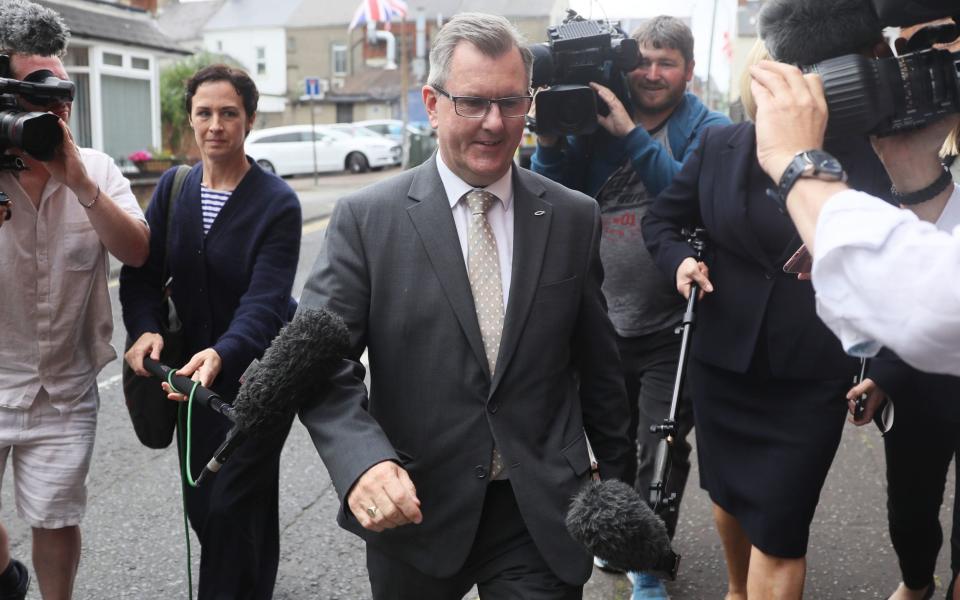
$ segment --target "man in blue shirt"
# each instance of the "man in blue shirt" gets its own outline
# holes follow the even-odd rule
[[[597,115],[602,128],[591,136],[560,138],[541,134],[531,162],[532,170],[598,199],[604,228],[600,248],[605,277],[603,291],[617,335],[626,386],[631,403],[631,436],[635,437],[638,450],[636,487],[645,498],[653,473],[658,435],[650,433],[650,426],[661,423],[668,416],[680,348],[680,337],[674,333],[683,316],[684,302],[672,283],[658,271],[644,244],[640,224],[647,209],[658,193],[667,187],[697,145],[701,133],[706,127],[731,123],[724,115],[710,110],[685,89],[694,72],[692,32],[681,20],[663,15],[645,22],[632,36],[638,41],[642,55],[639,65],[626,76],[632,103],[629,111],[611,90],[597,83],[591,84],[610,109],[609,116]],[[683,401],[677,411],[678,432],[671,472],[664,492],[676,494],[678,505],[688,476],[690,446],[685,440],[694,423],[689,401]],[[661,583],[653,574],[630,574],[634,584],[634,599],[668,597]],[[674,534],[678,512],[665,515],[669,533]]]

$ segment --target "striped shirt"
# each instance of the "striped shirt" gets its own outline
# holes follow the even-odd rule
[[[215,219],[225,204],[231,196],[231,192],[222,191],[211,189],[201,184],[201,202],[203,221],[204,234],[208,233]]]

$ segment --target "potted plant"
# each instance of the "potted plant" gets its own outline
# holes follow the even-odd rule
[[[162,151],[139,150],[128,155],[128,159],[134,163],[140,172],[145,173],[161,173],[173,166],[174,157],[170,154]]]

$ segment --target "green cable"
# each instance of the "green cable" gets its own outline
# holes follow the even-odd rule
[[[184,432],[179,425],[183,420],[184,403],[180,403],[178,410],[178,433],[181,449],[185,444],[186,450],[182,454],[180,463],[181,483],[181,496],[186,548],[187,552],[187,573],[188,597],[192,600],[192,556],[189,532],[189,524],[186,505],[186,486],[198,487],[191,474],[189,462],[191,455],[192,423],[192,410],[195,391],[200,384],[194,380],[186,405],[186,440],[184,440]],[[167,382],[171,389],[182,394],[171,381],[175,371],[171,369],[168,373]]]

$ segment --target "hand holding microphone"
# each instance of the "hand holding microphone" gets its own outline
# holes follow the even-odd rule
[[[226,403],[214,392],[198,384],[194,393],[194,400],[228,418],[234,425],[197,480],[198,484],[217,471],[248,436],[266,435],[288,416],[295,412],[308,395],[321,393],[330,376],[348,350],[348,334],[345,324],[338,316],[324,309],[302,309],[278,334],[255,369],[249,370],[232,405]],[[144,367],[151,373],[166,382],[169,375],[175,389],[188,394],[195,384],[192,379],[175,373],[170,376],[171,368],[158,363],[147,356],[144,360]]]
[[[175,370],[166,365],[159,363],[149,356],[144,356],[143,361],[143,367],[151,374],[161,379],[164,383],[171,382],[176,389],[185,394],[190,394],[196,382],[186,376],[176,374]],[[232,423],[235,419],[233,407],[222,400],[217,393],[201,385],[197,385],[193,393],[194,400],[228,418]]]

